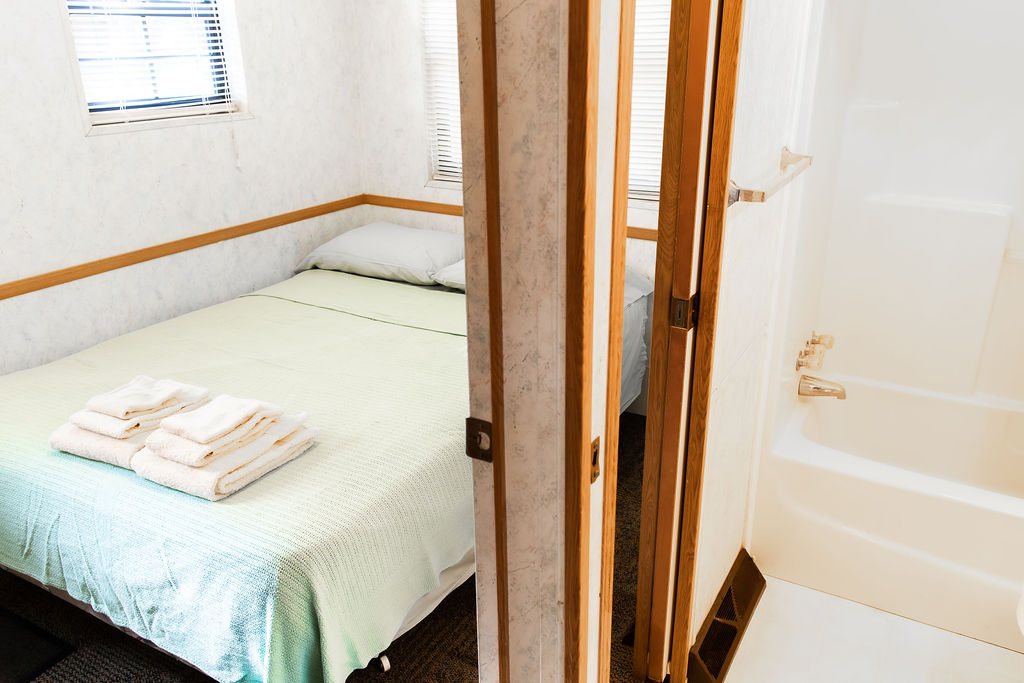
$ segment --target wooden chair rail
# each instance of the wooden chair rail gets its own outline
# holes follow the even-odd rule
[[[342,199],[156,245],[0,284],[0,301],[159,258],[190,250],[362,205],[368,205],[462,217],[463,208],[459,205],[366,194],[360,194]],[[658,231],[639,228],[628,228],[630,238],[656,240]]]

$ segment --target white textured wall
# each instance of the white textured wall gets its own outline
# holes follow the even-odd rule
[[[360,75],[358,96],[361,114],[358,137],[362,145],[362,182],[370,193],[458,204],[462,204],[462,190],[459,184],[447,182],[426,183],[430,173],[429,142],[423,81],[424,73],[421,0],[375,0],[371,2],[347,0],[347,22],[358,27],[359,50],[353,57],[353,66]]]
[[[696,582],[691,638],[705,617],[744,541],[748,508],[747,492],[757,465],[756,450],[761,427],[768,374],[769,331],[773,323],[773,302],[779,274],[780,238],[792,218],[788,209],[790,189],[761,204],[738,204],[729,209],[725,227],[700,528],[697,551]],[[799,121],[804,62],[808,44],[808,25],[815,0],[746,0],[732,150],[731,177],[743,187],[756,187],[778,172],[781,148],[786,145],[800,152]]]
[[[0,283],[365,192],[461,204],[460,190],[430,188],[419,30],[419,2],[400,0],[370,3],[354,0],[238,1],[237,12],[250,119],[86,137],[74,54],[66,34],[62,2],[18,3],[0,27],[5,64],[0,81],[8,105],[0,109],[0,133],[6,162],[0,166]],[[0,303],[0,374],[52,360],[103,340],[283,279],[307,251],[338,233],[369,220],[398,218],[420,227],[461,230],[461,219],[364,207],[183,253]]]

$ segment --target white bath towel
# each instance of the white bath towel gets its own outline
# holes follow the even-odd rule
[[[172,402],[165,407],[155,411],[130,418],[122,419],[88,409],[79,411],[71,415],[69,421],[80,428],[116,439],[126,439],[140,432],[151,432],[156,429],[163,418],[182,412],[186,412],[202,406],[207,400],[205,396],[197,401],[190,401]]]
[[[50,437],[50,447],[77,456],[129,469],[132,456],[144,447],[148,433],[141,432],[127,439],[116,439],[86,430],[67,422],[55,430]]]
[[[247,446],[237,450],[203,467],[191,467],[162,458],[145,447],[132,457],[131,466],[139,475],[156,483],[199,497],[212,501],[223,499],[305,452],[312,444],[319,430],[301,425],[306,415],[296,415],[281,418],[262,436]]]
[[[185,384],[169,379],[156,380],[147,376],[140,375],[118,388],[91,398],[87,401],[86,407],[93,411],[121,419],[126,419],[157,411],[178,402],[193,403],[207,397],[209,392],[206,388]]]
[[[255,415],[233,431],[207,444],[202,444],[171,433],[163,429],[157,429],[146,439],[146,447],[160,457],[193,467],[201,467],[233,451],[248,445],[267,432],[275,422],[275,418]]]
[[[222,394],[197,410],[163,419],[159,427],[165,431],[202,444],[208,444],[222,437],[236,429],[254,417],[267,417],[274,418],[283,415],[284,410],[274,404],[253,399],[241,399]]]

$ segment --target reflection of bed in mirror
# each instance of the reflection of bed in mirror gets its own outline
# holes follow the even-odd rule
[[[0,564],[67,597],[220,680],[344,680],[350,671],[364,666],[473,573],[473,501],[469,459],[463,453],[468,402],[464,294],[450,290],[315,269],[258,292],[134,332],[56,362],[0,378]],[[221,502],[211,503],[145,481],[132,472],[50,450],[47,435],[90,397],[138,374],[169,377],[239,396],[253,396],[308,413],[321,432],[314,449]],[[646,367],[645,329],[650,287],[642,280],[627,285],[623,406],[639,393]]]

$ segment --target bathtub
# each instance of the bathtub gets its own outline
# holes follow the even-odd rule
[[[1024,406],[917,390],[845,376],[828,375],[846,387],[849,399],[803,398],[761,460],[753,519],[752,552],[763,573],[1024,653],[1024,639],[1015,614],[1024,588]]]

